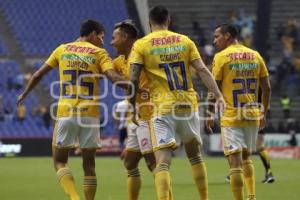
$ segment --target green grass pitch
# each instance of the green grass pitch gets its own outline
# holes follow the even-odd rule
[[[0,158],[0,200],[68,200],[58,183],[52,164],[51,158]],[[276,159],[272,160],[273,171],[277,182],[270,184],[261,184],[264,175],[264,171],[259,158],[254,159],[256,169],[257,187],[257,200],[300,200],[300,160],[290,160]],[[127,200],[126,185],[126,173],[119,158],[103,157],[97,157],[96,169],[98,180],[98,190],[96,196],[96,200]],[[199,199],[191,175],[189,164],[187,160],[183,158],[175,158],[172,163],[171,172],[173,182],[174,200],[194,200]],[[210,200],[228,200],[232,199],[229,184],[225,183],[224,178],[228,171],[228,166],[226,160],[222,157],[214,158],[206,157],[209,181],[209,192]],[[142,184],[142,188],[140,194],[140,200],[156,200],[156,195],[152,176],[146,169],[144,162],[141,162]],[[81,188],[83,175],[81,167],[81,162],[80,158],[71,157],[69,161],[76,180],[76,185],[83,200],[82,186]]]

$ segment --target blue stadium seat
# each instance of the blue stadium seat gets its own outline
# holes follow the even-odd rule
[[[7,82],[10,77],[11,76],[15,77],[16,75],[20,74],[19,68],[16,62],[9,60],[5,61],[0,61],[0,81],[1,91],[0,96],[2,96],[2,102],[4,107],[11,106],[14,117],[13,121],[4,121],[0,122],[1,131],[0,132],[0,138],[12,138],[35,137],[51,137],[53,131],[45,129],[42,123],[38,124],[36,118],[30,114],[32,110],[33,110],[35,106],[39,104],[38,98],[32,92],[24,102],[26,109],[26,115],[25,119],[22,123],[16,120],[17,113],[16,104],[16,100],[21,91],[22,90],[13,88],[9,90],[7,86]]]
[[[117,22],[128,18],[128,16],[124,0],[116,0],[112,1],[106,0],[89,0],[85,1],[77,0],[64,1],[58,0],[54,0],[50,1],[46,0],[29,0],[25,1],[11,0],[2,0],[0,3],[1,10],[3,10],[4,14],[23,49],[26,55],[40,55],[47,56],[58,44],[73,41],[79,34],[79,28],[82,21],[88,18],[92,18],[98,20],[103,23],[107,30],[106,33],[108,36],[105,40],[105,47],[112,53],[112,50],[109,44],[113,26]]]
[[[6,47],[3,42],[3,41],[0,40],[0,55],[7,55],[8,53],[8,51]]]

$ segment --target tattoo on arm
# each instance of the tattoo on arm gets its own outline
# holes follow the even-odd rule
[[[131,80],[132,84],[129,89],[129,94],[131,95],[130,102],[134,107],[135,105],[135,101],[136,97],[139,87],[139,78],[141,73],[142,67],[142,65],[138,64],[131,64]]]

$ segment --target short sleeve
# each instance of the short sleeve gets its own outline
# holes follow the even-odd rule
[[[259,77],[261,78],[269,76],[269,74],[266,66],[264,61],[262,57],[258,54],[258,58],[260,70],[260,74]]]
[[[129,63],[132,64],[139,64],[144,65],[144,60],[142,51],[141,42],[139,39],[138,41],[136,41],[131,51],[129,58]]]
[[[221,57],[220,55],[216,54],[213,60],[212,67],[212,73],[215,80],[222,80],[223,78],[223,67],[224,69],[222,61],[220,57]]]
[[[192,40],[188,39],[189,43],[190,52],[189,53],[190,61],[197,60],[195,59],[200,59],[201,57],[200,58],[200,54],[198,50],[198,49],[195,44]]]
[[[117,58],[113,60],[114,70],[126,79],[129,79],[129,68],[125,59],[123,56],[121,56],[117,57]]]
[[[98,53],[98,60],[100,61],[98,61],[100,69],[101,72],[103,73],[108,70],[113,69],[114,69],[112,60],[111,59],[106,51],[106,50],[103,49],[103,50]]]
[[[60,46],[58,47],[54,50],[46,61],[45,63],[51,67],[54,67],[52,68],[58,67],[59,63],[59,52],[62,47],[63,46]]]

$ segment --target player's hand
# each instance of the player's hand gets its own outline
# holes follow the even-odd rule
[[[205,127],[208,133],[212,134],[213,133],[214,121],[212,118],[207,118],[205,122]]]
[[[266,118],[264,117],[263,116],[260,120],[259,131],[260,129],[260,131],[264,129],[266,125]]]
[[[25,98],[25,96],[22,92],[22,94],[18,96],[17,101],[17,106],[20,106],[23,102]]]
[[[120,155],[120,159],[123,160],[124,160],[125,157],[127,152],[126,149],[123,149],[123,150]]]
[[[222,97],[218,97],[220,98],[216,99],[215,106],[215,113],[219,113],[219,116],[223,116],[224,113],[226,108],[226,104],[224,98]]]

